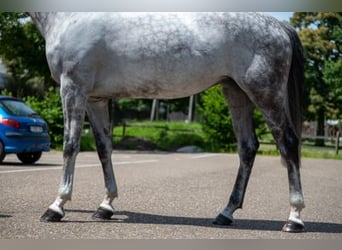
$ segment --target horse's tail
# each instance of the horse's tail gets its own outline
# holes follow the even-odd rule
[[[304,98],[304,63],[303,48],[300,40],[296,31],[288,23],[283,23],[283,26],[291,41],[292,47],[292,60],[288,80],[285,101],[284,105],[287,118],[292,128],[296,135],[300,145],[302,131]]]

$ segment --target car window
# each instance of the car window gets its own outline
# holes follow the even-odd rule
[[[29,107],[24,103],[20,101],[12,100],[1,100],[0,103],[0,107],[7,113],[11,115],[22,116],[30,116],[35,115],[35,112]]]

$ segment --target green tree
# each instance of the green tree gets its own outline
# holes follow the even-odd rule
[[[323,74],[324,74],[323,78],[327,86],[328,90],[328,94],[327,98],[329,101],[327,104],[327,117],[334,119],[338,119],[342,120],[342,58],[340,58],[336,61],[329,61],[325,63],[323,70]]]
[[[324,135],[324,123],[327,118],[336,118],[340,116],[341,112],[341,97],[341,84],[340,80],[341,70],[341,54],[342,34],[341,30],[342,18],[342,12],[296,12],[290,20],[291,24],[299,30],[299,35],[301,39],[304,49],[306,61],[305,67],[306,67],[305,75],[306,79],[307,98],[306,102],[308,106],[305,119],[317,121],[317,135],[321,136]],[[316,145],[324,145],[324,140],[316,140]],[[335,75],[336,72],[340,75]]]
[[[33,109],[47,121],[51,138],[52,148],[61,147],[63,138],[63,116],[60,97],[56,87],[56,83],[51,78],[45,54],[45,42],[33,23],[30,19],[27,13],[7,12],[0,12],[0,56],[7,69],[12,81],[6,87],[6,91],[2,92],[14,96],[23,98]]]
[[[0,12],[0,56],[3,62],[6,66],[9,74],[12,79],[11,84],[7,86],[7,89],[13,93],[13,95],[21,97],[32,94],[36,95],[43,94],[48,87],[56,85],[51,78],[45,54],[45,44],[44,40],[26,13],[8,12]]]

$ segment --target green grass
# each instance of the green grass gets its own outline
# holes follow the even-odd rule
[[[201,128],[201,124],[197,123],[172,122],[158,121],[136,122],[130,121],[125,133],[126,141],[122,139],[123,129],[122,125],[114,128],[114,146],[121,145],[120,149],[128,149],[137,150],[146,148],[151,148],[166,151],[174,151],[182,146],[195,145],[205,150],[203,151],[211,151],[207,148],[206,137]],[[305,158],[318,158],[342,160],[342,148],[337,156],[336,156],[334,145],[327,142],[325,147],[315,147],[311,141],[305,141],[302,146],[301,156]],[[269,155],[278,156],[279,154],[271,136],[266,134],[261,139],[262,142],[258,151],[258,154],[263,155]],[[92,151],[96,149],[92,134],[88,131],[84,131],[82,135],[81,146],[81,151]]]
[[[301,156],[305,158],[314,158],[327,159],[331,159],[342,160],[342,150],[340,150],[340,154],[336,155],[335,150],[335,148],[331,146],[321,147],[316,147],[309,144],[302,144]],[[261,144],[259,149],[258,154],[263,155],[269,155],[278,156],[279,152],[274,144]]]
[[[302,154],[301,152],[302,157],[309,158],[316,158],[331,159],[342,160],[342,149],[337,156],[334,148],[330,147],[316,147],[304,145],[302,148]]]

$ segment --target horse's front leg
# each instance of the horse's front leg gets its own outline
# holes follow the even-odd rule
[[[63,207],[66,202],[71,199],[72,193],[75,163],[76,157],[79,151],[80,145],[80,141],[83,125],[85,113],[86,98],[83,92],[68,76],[62,75],[61,80],[61,93],[63,110],[64,122],[63,164],[63,172],[60,184],[57,198],[49,207],[47,211],[41,216],[41,221],[52,222],[60,221],[65,215]]]
[[[97,210],[93,215],[93,218],[96,219],[105,220],[110,219],[114,212],[112,204],[113,199],[117,196],[117,187],[114,173],[111,159],[112,149],[112,135],[109,117],[108,106],[108,100],[98,99],[90,99],[87,104],[87,114],[92,127],[93,133],[95,138],[98,155],[101,162],[102,167],[104,176],[105,188],[106,193],[104,199]]]

